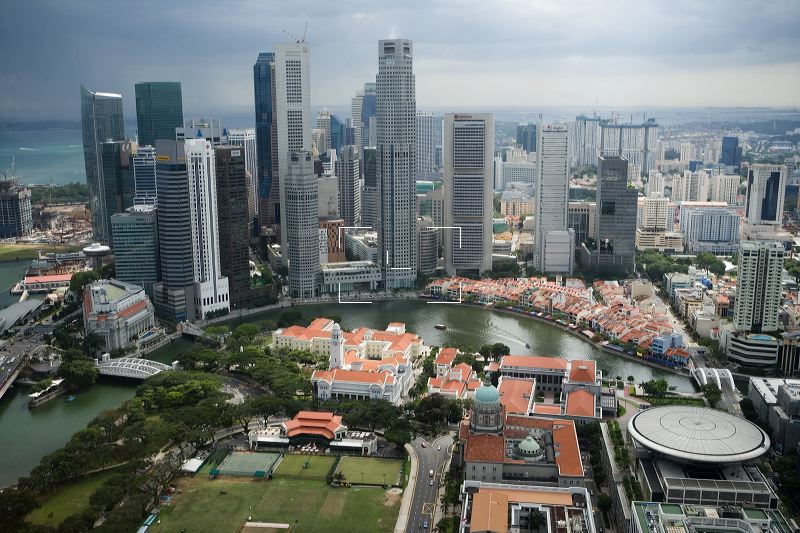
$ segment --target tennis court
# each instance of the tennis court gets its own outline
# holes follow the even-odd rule
[[[281,455],[277,453],[239,452],[233,451],[219,465],[217,469],[221,475],[242,476],[254,476],[258,472],[269,473],[270,469]]]
[[[275,472],[275,477],[293,477],[324,480],[331,469],[336,459],[335,457],[327,456],[317,456],[286,454],[281,461]]]

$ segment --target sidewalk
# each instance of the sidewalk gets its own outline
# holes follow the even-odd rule
[[[396,533],[402,533],[406,532],[410,512],[413,501],[417,475],[417,458],[416,453],[410,444],[406,444],[405,449],[409,455],[411,463],[408,483],[404,490],[403,496],[397,522],[394,531]]]

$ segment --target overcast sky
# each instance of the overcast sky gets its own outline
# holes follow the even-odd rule
[[[183,82],[184,108],[190,114],[244,113],[252,107],[252,66],[259,52],[272,50],[274,43],[287,39],[282,30],[299,35],[308,20],[307,41],[311,47],[312,104],[347,106],[351,97],[377,70],[377,39],[395,36],[413,39],[418,108],[575,106],[672,106],[794,106],[800,103],[800,0],[484,0],[480,1],[436,0],[317,0],[313,1],[237,0],[1,0],[0,15],[0,118],[31,119],[79,119],[79,84],[94,90],[123,93],[127,118],[134,117],[133,84],[138,81],[174,80]]]

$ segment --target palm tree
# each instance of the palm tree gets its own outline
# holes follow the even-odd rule
[[[340,471],[336,471],[332,476],[333,480],[340,484],[344,483],[346,479],[344,473]]]

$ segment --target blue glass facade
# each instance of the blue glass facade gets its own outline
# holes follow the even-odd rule
[[[273,179],[272,142],[273,128],[273,83],[274,53],[260,53],[253,68],[255,104],[256,152],[258,179],[258,200],[261,204],[259,211],[263,224],[267,224],[276,219],[272,218],[266,205],[271,192]]]
[[[156,140],[174,140],[176,134],[175,129],[183,126],[182,90],[180,82],[144,82],[135,84],[138,141],[140,145],[154,146]]]
[[[739,145],[739,141],[737,137],[725,136],[722,140],[721,154],[719,162],[727,166],[732,166],[738,168],[740,168],[742,151]]]
[[[343,120],[336,115],[332,114],[331,117],[331,148],[338,151],[343,146],[346,144],[346,126]]]

